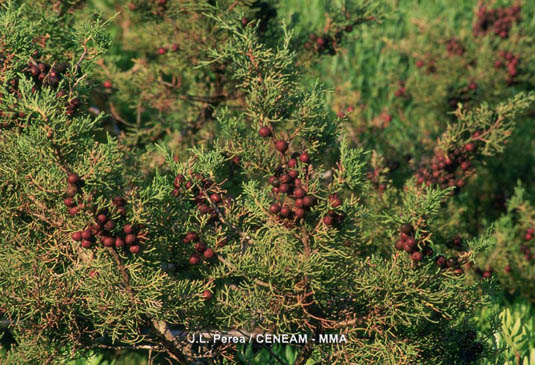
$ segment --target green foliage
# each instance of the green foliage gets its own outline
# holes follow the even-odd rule
[[[147,348],[172,362],[313,363],[450,364],[534,362],[532,307],[527,303],[499,304],[501,287],[532,300],[533,267],[526,256],[522,235],[533,226],[532,142],[533,84],[533,4],[525,4],[522,22],[515,21],[507,38],[473,33],[472,2],[461,2],[458,8],[447,2],[314,1],[305,6],[300,1],[96,1],[87,2],[4,2],[0,11],[0,112],[0,319],[7,322],[12,347],[1,346],[0,360],[10,363],[65,363],[83,357],[96,363],[142,363],[145,353],[118,360],[100,354],[98,348]],[[313,339],[322,334],[345,334],[347,344],[244,346],[189,345],[182,335],[212,330],[304,334]],[[501,52],[511,52],[520,59],[514,74],[492,64]],[[505,209],[492,207],[496,193],[511,194]],[[85,250],[72,233],[92,232]],[[442,170],[450,182],[422,178]],[[129,224],[137,242],[114,248],[128,237]],[[275,212],[277,204],[290,209],[289,218]],[[81,182],[67,184],[66,178],[77,172]],[[259,137],[260,127],[269,127],[270,136]],[[452,43],[465,50],[451,55]],[[416,247],[398,246],[412,238]]]
[[[276,344],[269,348],[262,348],[258,351],[253,351],[253,346],[250,344],[242,348],[243,346],[238,347],[239,352],[238,359],[245,364],[281,364],[294,365],[298,354],[297,349],[291,347],[293,346]]]
[[[481,311],[478,317],[479,325],[483,328],[494,326],[493,322],[498,321],[498,330],[493,337],[489,338],[489,341],[495,342],[499,355],[495,363],[512,364],[532,364],[535,360],[534,355],[535,349],[534,345],[535,341],[533,337],[535,325],[533,307],[531,303],[523,299],[513,297],[512,300],[508,300],[501,302],[497,302]]]

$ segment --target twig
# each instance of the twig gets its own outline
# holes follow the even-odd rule
[[[215,211],[219,218],[221,222],[231,228],[232,232],[236,234],[244,241],[248,244],[254,244],[250,236],[241,231],[231,223],[227,221],[226,220],[223,215],[220,211],[218,207],[212,202],[206,191],[207,190],[201,189],[202,192],[206,199]],[[246,245],[242,245],[242,255],[247,247]]]
[[[156,333],[163,343],[165,350],[171,358],[183,364],[188,364],[188,358],[180,351],[180,344],[172,333],[168,324],[164,321],[153,319],[151,320],[152,329],[156,331]],[[131,287],[128,274],[120,258],[113,248],[108,247],[108,252],[110,252],[117,264],[127,291],[133,300],[136,298]]]
[[[133,126],[133,124],[126,121],[122,118],[120,117],[115,108],[113,104],[110,102],[109,104],[111,113],[113,118],[128,126]]]

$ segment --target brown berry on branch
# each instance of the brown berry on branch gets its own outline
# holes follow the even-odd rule
[[[287,142],[282,140],[279,140],[275,142],[275,146],[276,150],[280,152],[280,153],[284,153],[286,152],[288,148],[288,144]]]

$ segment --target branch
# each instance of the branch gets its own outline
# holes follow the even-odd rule
[[[169,356],[180,363],[184,364],[188,364],[188,358],[180,351],[180,344],[171,332],[168,324],[164,321],[154,319],[150,319],[152,328],[163,343],[165,349]],[[132,300],[135,300],[134,293],[130,284],[128,274],[117,252],[112,248],[108,246],[108,250],[116,261],[123,280],[123,283]]]

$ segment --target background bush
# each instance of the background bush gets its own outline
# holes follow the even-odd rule
[[[1,19],[2,85],[0,151],[1,196],[0,227],[2,231],[0,313],[12,326],[4,333],[3,357],[9,363],[64,362],[87,355],[89,361],[137,361],[131,352],[122,360],[112,360],[113,352],[101,352],[102,347],[147,345],[178,362],[185,356],[230,363],[315,363],[530,363],[534,362],[532,289],[535,231],[533,200],[534,156],[533,105],[535,5],[529,3],[498,2],[340,1],[135,1],[94,1],[82,2],[38,2],[35,6],[13,1],[3,4]],[[287,346],[220,348],[205,356],[193,348],[182,354],[167,336],[170,331],[194,330],[207,327],[314,333],[339,330],[338,322],[352,341],[346,346]],[[290,152],[309,152],[311,164],[299,162],[297,170],[317,202],[302,220],[286,220],[268,211],[283,195],[270,189],[269,176],[280,177],[293,168],[258,132],[264,126],[290,145]],[[126,239],[125,225],[133,224],[137,242],[134,249],[82,249],[72,234],[86,230],[101,213],[117,227],[95,229],[91,237]],[[198,258],[188,233],[195,231],[215,254],[215,259],[205,258],[200,266],[190,264]],[[318,295],[309,311],[299,305],[309,289]],[[40,62],[47,64],[60,76],[33,69]],[[76,171],[83,183],[67,184],[66,178]],[[298,215],[295,198],[282,200]],[[412,236],[417,248],[404,249]],[[77,202],[61,201],[72,194]]]

